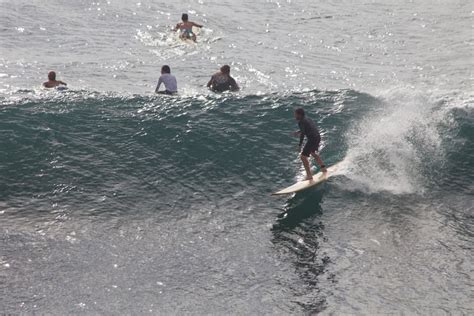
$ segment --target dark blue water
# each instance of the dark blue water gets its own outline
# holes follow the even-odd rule
[[[0,191],[2,226],[2,282],[4,311],[72,313],[81,310],[90,313],[154,312],[211,313],[237,312],[288,313],[333,311],[364,312],[366,306],[376,306],[379,311],[396,310],[414,314],[455,310],[468,313],[470,303],[472,239],[473,114],[470,108],[447,108],[443,101],[419,103],[415,111],[407,112],[406,99],[373,96],[350,90],[342,90],[256,96],[209,96],[205,98],[121,96],[82,92],[68,92],[39,96],[25,94],[14,102],[5,98],[0,113],[1,146]],[[345,159],[344,171],[326,183],[293,196],[274,198],[269,194],[304,176],[290,132],[296,128],[291,109],[302,105],[319,126],[323,135],[322,158],[329,164]]]

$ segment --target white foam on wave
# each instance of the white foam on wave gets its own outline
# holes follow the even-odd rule
[[[145,46],[150,48],[149,51],[164,60],[166,60],[178,56],[188,55],[189,56],[197,54],[201,51],[209,51],[211,48],[211,44],[221,39],[220,35],[216,35],[212,29],[206,28],[200,29],[194,28],[195,33],[198,35],[198,43],[193,43],[190,41],[184,41],[179,38],[179,33],[167,28],[148,26],[146,30],[137,29],[136,32],[135,38]]]
[[[441,145],[443,138],[439,126],[446,117],[446,112],[440,103],[421,93],[403,89],[397,89],[386,92],[379,97],[381,101],[377,108],[351,128],[347,136],[348,142],[348,150],[346,158],[346,176],[351,179],[355,189],[372,192],[387,191],[397,194],[416,193],[423,193],[425,189],[425,180],[423,171],[431,165],[434,169],[443,159],[443,151]]]

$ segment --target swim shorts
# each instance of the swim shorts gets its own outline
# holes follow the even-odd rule
[[[311,153],[316,152],[318,152],[319,149],[320,139],[312,139],[307,141],[302,151],[302,155],[308,157],[309,157]]]

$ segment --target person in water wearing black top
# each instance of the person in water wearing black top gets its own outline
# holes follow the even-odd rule
[[[294,132],[294,135],[300,137],[299,145],[300,157],[302,161],[307,175],[306,180],[312,180],[313,178],[309,162],[309,155],[313,156],[320,167],[322,172],[327,172],[326,167],[320,157],[318,151],[321,138],[319,132],[314,123],[311,119],[305,117],[305,113],[303,108],[297,108],[294,112],[294,118],[298,121],[299,131]],[[302,150],[301,149],[305,136],[307,139],[306,143]]]
[[[233,91],[237,91],[240,89],[235,80],[235,79],[230,76],[230,66],[225,65],[220,68],[220,71],[214,74],[211,78],[207,85],[208,88],[215,92]]]

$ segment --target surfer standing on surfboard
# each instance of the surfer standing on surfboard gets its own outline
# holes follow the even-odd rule
[[[182,40],[190,39],[195,42],[196,42],[196,34],[194,33],[192,28],[195,27],[202,28],[203,26],[193,22],[189,21],[189,19],[188,14],[184,13],[182,15],[182,22],[178,23],[174,29],[175,31],[178,30],[181,32],[180,37]]]
[[[327,172],[326,167],[320,157],[318,151],[321,138],[320,134],[313,121],[307,117],[305,117],[305,112],[303,108],[297,108],[294,112],[294,116],[298,123],[300,130],[293,132],[294,136],[299,136],[300,138],[299,145],[300,157],[302,161],[307,175],[306,180],[312,180],[313,178],[309,162],[309,155],[313,156],[320,167],[322,172]],[[301,149],[305,136],[307,139],[306,143],[302,150]]]

